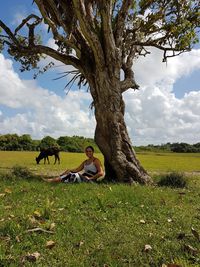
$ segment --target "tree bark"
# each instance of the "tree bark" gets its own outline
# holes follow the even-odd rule
[[[120,87],[120,81],[114,77],[109,78],[108,71],[103,73],[99,72],[95,74],[95,82],[91,85],[90,83],[92,97],[93,95],[94,102],[96,120],[95,141],[99,147],[104,156],[104,161],[106,177],[109,180],[120,182],[126,182],[130,183],[134,181],[144,184],[148,184],[152,183],[152,179],[147,173],[138,160],[132,147],[131,143],[124,120],[124,103]]]

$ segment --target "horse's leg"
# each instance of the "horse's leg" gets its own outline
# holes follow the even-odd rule
[[[50,162],[48,156],[47,157],[48,164],[50,164]]]

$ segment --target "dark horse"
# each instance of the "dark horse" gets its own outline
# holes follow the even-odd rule
[[[38,157],[36,157],[36,161],[38,165],[40,161],[40,160],[44,159],[44,164],[45,164],[47,159],[48,163],[49,165],[50,163],[48,156],[53,156],[53,155],[55,156],[55,160],[54,165],[57,161],[57,159],[59,164],[60,164],[60,160],[59,153],[60,152],[58,148],[56,147],[52,147],[45,149],[41,149],[41,151]]]

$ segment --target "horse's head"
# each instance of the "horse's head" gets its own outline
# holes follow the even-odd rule
[[[39,157],[36,157],[36,162],[38,165],[40,161]]]

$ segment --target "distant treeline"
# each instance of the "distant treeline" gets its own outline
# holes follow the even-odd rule
[[[49,136],[47,136],[40,140],[32,140],[31,136],[27,134],[22,135],[20,136],[16,134],[7,134],[5,135],[0,135],[0,150],[13,151],[38,151],[42,149],[54,146],[59,148],[61,151],[74,152],[83,152],[85,147],[89,145],[93,146],[95,150],[95,152],[99,152],[99,150],[97,146],[92,138],[87,138],[80,136],[72,136],[74,137],[64,136],[60,137],[57,139],[55,139]]]
[[[66,136],[62,136],[57,139],[47,136],[40,140],[32,140],[31,135],[25,134],[20,136],[16,134],[8,134],[4,135],[0,135],[0,150],[15,151],[38,151],[41,149],[50,147],[54,146],[58,147],[61,151],[74,152],[83,152],[85,147],[89,145],[93,146],[96,152],[100,152],[97,146],[92,138],[87,138],[80,136],[71,136],[73,137]],[[185,143],[167,143],[160,145],[155,145],[151,144],[146,146],[140,146],[134,147],[137,152],[143,151],[162,152],[168,152],[191,153],[195,153],[200,152],[200,143],[193,144],[193,145]]]
[[[181,142],[182,143],[168,143],[160,145],[154,145],[152,144],[145,146],[136,147],[136,151],[142,151],[163,152],[169,152],[186,153],[200,153],[200,143],[193,144],[193,145]]]

